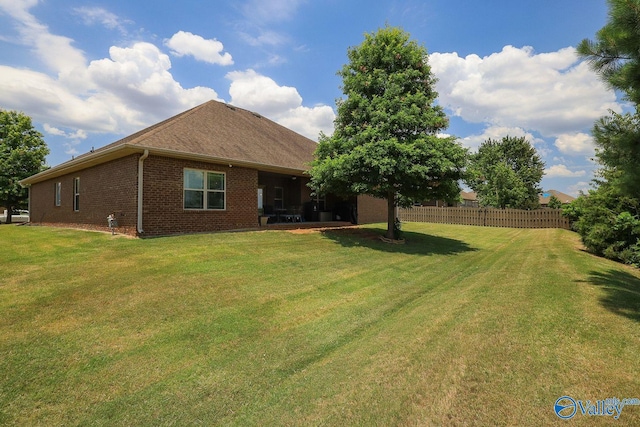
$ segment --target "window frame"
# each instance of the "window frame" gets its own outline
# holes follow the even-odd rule
[[[226,172],[191,168],[183,168],[183,210],[190,211],[226,211],[227,207],[227,176]],[[186,193],[187,191],[196,192],[202,192],[202,207],[187,207],[186,204],[187,200]],[[202,178],[202,184],[203,188],[187,187],[187,182],[186,175],[187,171],[192,172],[200,173]],[[209,207],[209,198],[211,194],[222,194],[223,200],[223,207],[221,208]],[[209,188],[209,175],[221,175],[223,180],[222,189]]]
[[[78,212],[80,209],[79,203],[80,201],[80,177],[76,177],[74,178],[73,187],[73,208],[74,212]]]
[[[55,182],[54,185],[54,204],[57,208],[61,206],[61,182]]]

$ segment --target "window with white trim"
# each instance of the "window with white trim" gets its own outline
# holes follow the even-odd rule
[[[74,178],[74,184],[73,186],[74,192],[73,207],[74,211],[79,211],[80,191],[80,179],[81,178],[78,177]]]
[[[58,182],[54,183],[54,200],[55,206],[61,206],[61,182]]]
[[[183,181],[184,191],[184,209],[209,210],[226,210],[226,174],[221,172],[213,172],[201,170],[188,169],[184,169]]]

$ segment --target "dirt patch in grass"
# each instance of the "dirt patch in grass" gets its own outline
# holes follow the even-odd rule
[[[375,240],[379,239],[380,234],[372,230],[359,228],[356,226],[351,227],[327,227],[303,229],[299,229],[287,230],[293,234],[303,234],[324,233],[340,236],[347,236]]]

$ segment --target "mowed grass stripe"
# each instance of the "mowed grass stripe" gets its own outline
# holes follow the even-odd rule
[[[360,231],[295,234],[285,231],[184,236],[140,241],[76,231],[30,227],[8,227],[0,230],[0,242],[17,242],[10,262],[0,261],[7,278],[0,286],[0,330],[0,423],[19,425],[182,425],[186,424],[255,425],[535,425],[554,423],[553,401],[565,393],[580,398],[632,397],[639,388],[638,299],[620,300],[612,290],[638,295],[638,272],[579,251],[575,234],[561,230],[524,230],[417,224],[404,224],[409,244],[402,246],[385,245],[375,238],[383,229],[369,226]],[[624,422],[640,421],[640,410],[629,408],[623,414]]]

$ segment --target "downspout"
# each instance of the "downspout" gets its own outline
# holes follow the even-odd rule
[[[31,217],[32,219],[31,202],[31,185],[29,185],[28,188],[28,207],[27,207],[29,214],[29,218],[28,222],[30,223],[32,222]]]
[[[144,161],[149,155],[149,150],[145,148],[143,155],[139,158],[138,165],[138,183],[137,220],[137,233],[140,234],[144,233],[143,226],[143,181]]]

